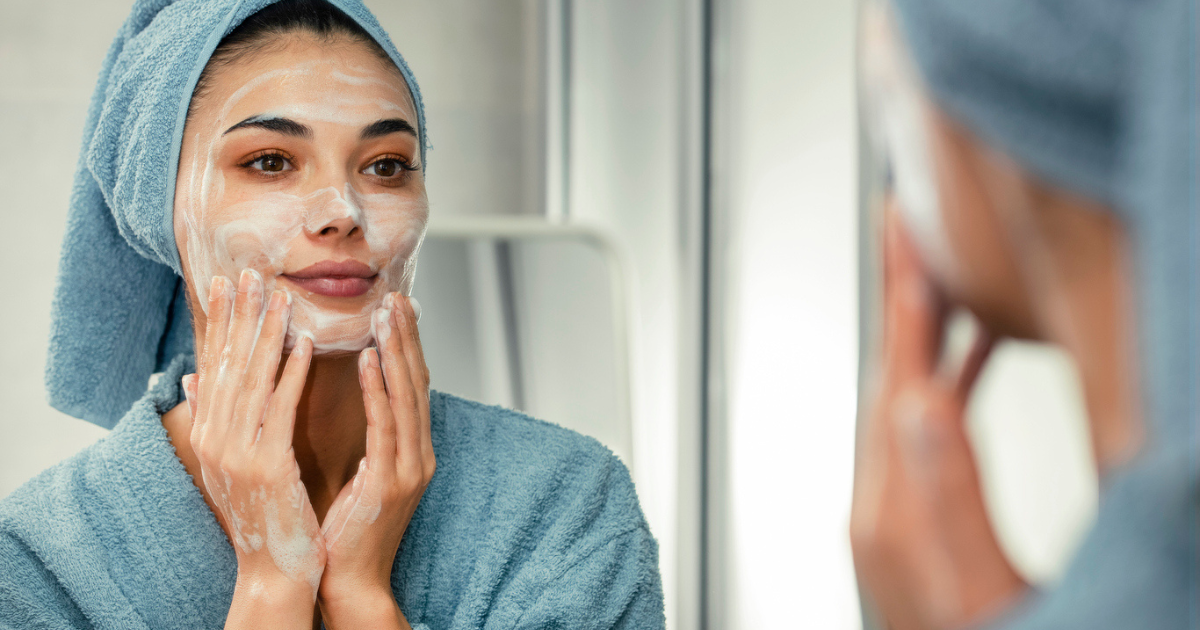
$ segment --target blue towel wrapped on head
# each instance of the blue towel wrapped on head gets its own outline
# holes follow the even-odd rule
[[[186,112],[198,77],[221,38],[273,0],[138,0],[107,56],[89,114],[62,255],[46,377],[51,403],[65,412],[115,430],[82,453],[40,474],[0,503],[0,628],[222,628],[231,602],[238,564],[231,544],[175,452],[160,416],[181,403],[180,378],[194,369],[192,331],[172,224],[175,178]],[[403,612],[414,628],[662,628],[665,622],[656,548],[625,465],[595,440],[515,413],[431,392],[431,432],[438,468],[407,528],[393,564],[392,588]],[[417,109],[422,154],[427,146],[421,97],[412,73],[369,12],[356,0],[328,0],[362,26],[393,59],[408,84]],[[157,386],[147,393],[148,376],[162,370]]]
[[[173,227],[175,184],[186,114],[198,78],[221,39],[251,15],[277,0],[139,0],[116,38],[103,65],[84,129],[84,145],[77,171],[63,246],[51,322],[51,337],[46,366],[46,383],[51,406],[109,429],[145,391],[149,377],[169,364],[179,353],[192,353],[192,330],[184,296],[181,265]],[[407,64],[370,12],[357,0],[329,0],[369,33],[395,62],[410,89],[417,111],[423,155],[427,144],[423,104],[418,84]]]

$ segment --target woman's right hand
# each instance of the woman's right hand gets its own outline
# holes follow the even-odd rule
[[[303,337],[295,344],[279,382],[275,382],[290,314],[290,296],[279,290],[271,295],[259,333],[259,323],[264,301],[262,278],[248,269],[241,276],[235,297],[231,281],[222,276],[214,278],[209,295],[208,321],[197,373],[183,377],[183,385],[193,417],[190,443],[200,463],[203,484],[220,523],[233,543],[238,562],[237,582],[226,628],[240,626],[239,620],[254,621],[259,628],[268,618],[282,627],[311,623],[314,600],[327,557],[319,525],[302,481],[292,445],[294,423],[312,352],[311,340]]]

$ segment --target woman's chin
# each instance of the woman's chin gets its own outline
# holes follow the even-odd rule
[[[370,326],[369,308],[365,315],[359,314],[351,316],[340,313],[324,311],[317,317],[304,317],[313,313],[295,312],[290,326],[285,346],[288,351],[303,337],[308,337],[312,342],[314,356],[329,356],[355,354],[372,345],[374,341]]]

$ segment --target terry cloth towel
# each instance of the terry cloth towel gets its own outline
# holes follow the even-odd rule
[[[177,166],[187,110],[196,81],[219,41],[249,16],[277,0],[135,0],[130,16],[116,37],[103,64],[86,122],[64,240],[52,313],[51,334],[46,367],[46,383],[50,405],[71,415],[110,429],[145,391],[148,379],[182,353],[193,353],[191,324],[183,292],[181,265],[173,230],[173,207]],[[357,0],[330,0],[374,37],[400,69],[416,104],[424,167],[427,142],[422,96],[410,69],[370,12]]]
[[[651,630],[665,626],[656,544],[641,513],[628,471],[612,453],[591,438],[505,410],[434,392],[431,397],[431,432],[439,467],[407,529],[393,567],[392,586],[402,611],[416,629],[547,628]],[[40,474],[0,503],[0,628],[188,629],[223,627],[236,580],[236,558],[232,546],[176,456],[159,416],[180,402],[180,377],[192,368],[189,357],[180,357],[145,397],[138,401],[111,433],[80,454]]]
[[[1197,205],[1197,13],[1192,0],[894,0],[906,38],[925,81],[938,105],[983,138],[1050,183],[1085,194],[1110,206],[1129,232],[1136,276],[1141,382],[1148,442],[1137,459],[1107,478],[1095,524],[1059,585],[1043,595],[1033,594],[994,626],[1016,630],[1050,628],[1171,630],[1200,627],[1200,443],[1200,407],[1197,403],[1200,252],[1200,209]]]

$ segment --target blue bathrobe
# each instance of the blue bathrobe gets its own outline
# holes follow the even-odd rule
[[[472,628],[663,628],[665,623],[656,544],[643,517],[627,470],[613,454],[595,440],[521,414],[436,392],[431,395],[431,432],[438,468],[408,527],[393,566],[392,586],[399,605],[414,628],[443,629]],[[190,629],[223,627],[232,598],[237,568],[233,547],[178,458],[161,423],[161,415],[181,401],[180,378],[192,366],[187,357],[179,358],[103,440],[37,476],[0,503],[0,628]]]

